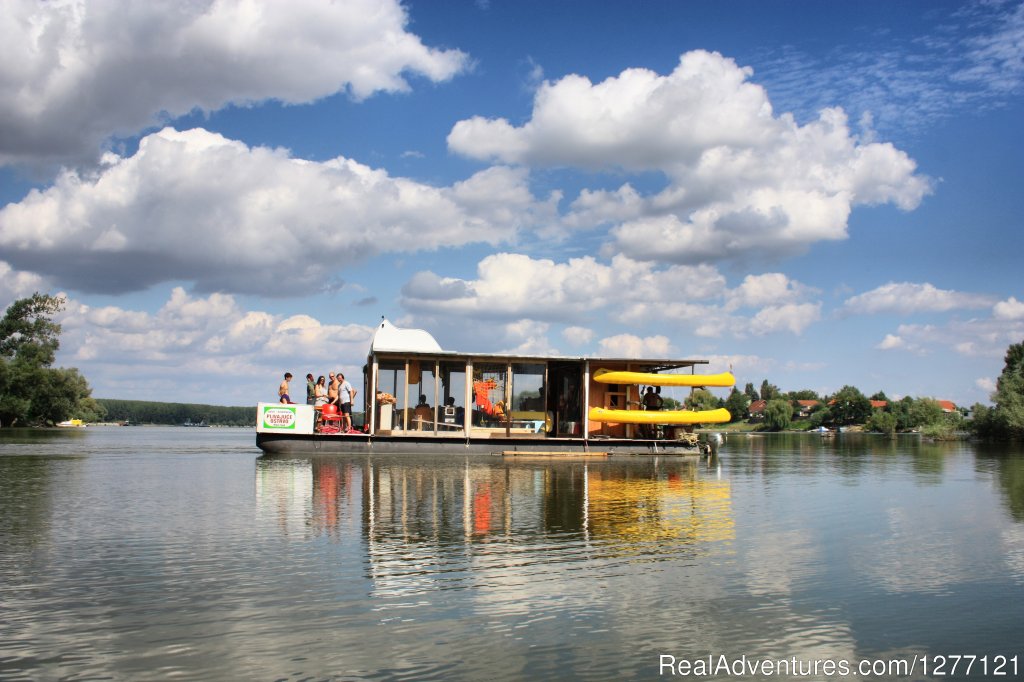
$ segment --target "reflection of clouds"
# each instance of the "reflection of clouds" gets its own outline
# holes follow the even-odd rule
[[[752,594],[760,596],[784,594],[790,594],[793,590],[794,583],[804,579],[816,570],[819,559],[819,552],[813,545],[804,531],[795,530],[765,533],[751,539],[751,548],[746,552],[749,580],[749,589]]]
[[[943,591],[951,585],[971,578],[973,561],[967,555],[974,549],[970,543],[953,541],[949,520],[940,514],[924,514],[919,510],[911,511],[901,506],[887,509],[889,536],[877,545],[876,551],[858,555],[860,569],[886,589],[895,592],[932,592]],[[970,537],[970,531],[954,535],[962,540]]]
[[[855,637],[848,623],[832,620],[831,616],[820,613],[802,613],[795,611],[774,613],[769,626],[774,630],[773,635],[765,641],[766,651],[781,658],[795,657],[799,661],[848,660],[853,660],[858,657]]]
[[[1002,533],[1002,541],[1005,557],[1006,566],[1011,576],[1018,582],[1024,583],[1024,526],[1014,525],[1004,529]]]

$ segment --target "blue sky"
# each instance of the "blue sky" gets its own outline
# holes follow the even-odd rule
[[[374,325],[385,316],[397,325],[426,328],[445,348],[462,351],[707,358],[714,372],[732,367],[739,381],[831,393],[849,383],[870,394],[929,396],[968,405],[989,399],[1008,344],[1024,341],[1024,300],[1020,272],[1024,125],[1024,6],[1019,2],[470,2],[303,1],[290,3],[196,2],[37,2],[14,0],[0,24],[0,303],[40,290],[67,295],[60,365],[80,367],[100,397],[243,404],[274,397],[280,372],[359,372]]]

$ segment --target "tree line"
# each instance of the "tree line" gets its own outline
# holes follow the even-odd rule
[[[759,389],[749,382],[742,391],[734,387],[727,398],[721,399],[705,389],[696,389],[686,400],[687,409],[701,410],[725,407],[731,413],[733,422],[747,420],[751,403],[764,399],[763,424],[767,430],[782,430],[798,426],[802,428],[835,427],[861,425],[872,431],[891,434],[901,431],[919,430],[924,434],[939,438],[948,437],[956,431],[968,431],[978,437],[993,440],[1024,440],[1024,342],[1009,346],[1005,358],[1005,365],[991,398],[993,405],[976,404],[970,409],[971,418],[967,420],[965,410],[947,411],[936,399],[907,396],[893,402],[882,391],[868,396],[855,387],[847,385],[831,395],[821,395],[811,390],[783,392],[765,379]],[[807,411],[806,417],[797,422],[799,401],[816,401]],[[874,406],[872,402],[885,402],[884,406]]]
[[[213,426],[253,426],[256,422],[256,406],[236,407],[183,403],[173,403],[99,398],[97,402],[105,409],[107,421],[135,424],[152,424],[163,425],[200,424],[204,423]]]

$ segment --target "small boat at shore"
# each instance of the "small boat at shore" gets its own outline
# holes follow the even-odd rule
[[[86,426],[82,419],[69,419],[56,424],[57,427],[66,428],[77,428]]]
[[[690,427],[730,421],[727,410],[689,411],[641,410],[641,383],[651,386],[725,386],[723,375],[694,375],[693,369],[709,361],[696,359],[650,359],[570,357],[446,352],[426,330],[397,328],[384,319],[374,333],[362,377],[362,405],[365,422],[362,433],[318,426],[322,422],[315,406],[302,404],[259,403],[257,407],[257,444],[265,453],[412,454],[424,453],[539,454],[587,454],[597,450],[609,454],[709,454],[717,445],[718,439],[696,439]],[[652,430],[646,424],[682,425],[687,428]],[[676,377],[698,377],[691,383],[680,383]],[[727,372],[730,386],[736,380]]]

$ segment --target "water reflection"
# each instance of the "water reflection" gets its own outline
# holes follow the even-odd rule
[[[1020,457],[1019,450],[1013,446],[986,444],[979,444],[976,448],[977,469],[994,472],[998,481],[1003,500],[1012,517],[1019,522],[1024,522],[1024,457]]]
[[[25,679],[608,679],[656,679],[660,653],[692,657],[717,654],[810,659],[904,656],[919,653],[1008,654],[1024,636],[1024,539],[1020,453],[862,436],[841,437],[831,444],[810,437],[732,437],[717,468],[672,458],[552,459],[347,457],[257,459],[248,433],[195,434],[171,429],[89,429],[91,436],[0,449],[0,678]]]
[[[554,540],[584,543],[593,555],[655,557],[661,554],[677,555],[682,551],[699,551],[700,545],[733,539],[729,483],[691,461],[676,459],[634,459],[627,462],[444,458],[426,461],[410,459],[316,457],[308,459],[259,458],[255,474],[258,513],[287,535],[326,536],[343,541],[360,537],[372,545],[393,542],[446,546],[456,544],[480,545],[511,540],[541,544]]]

